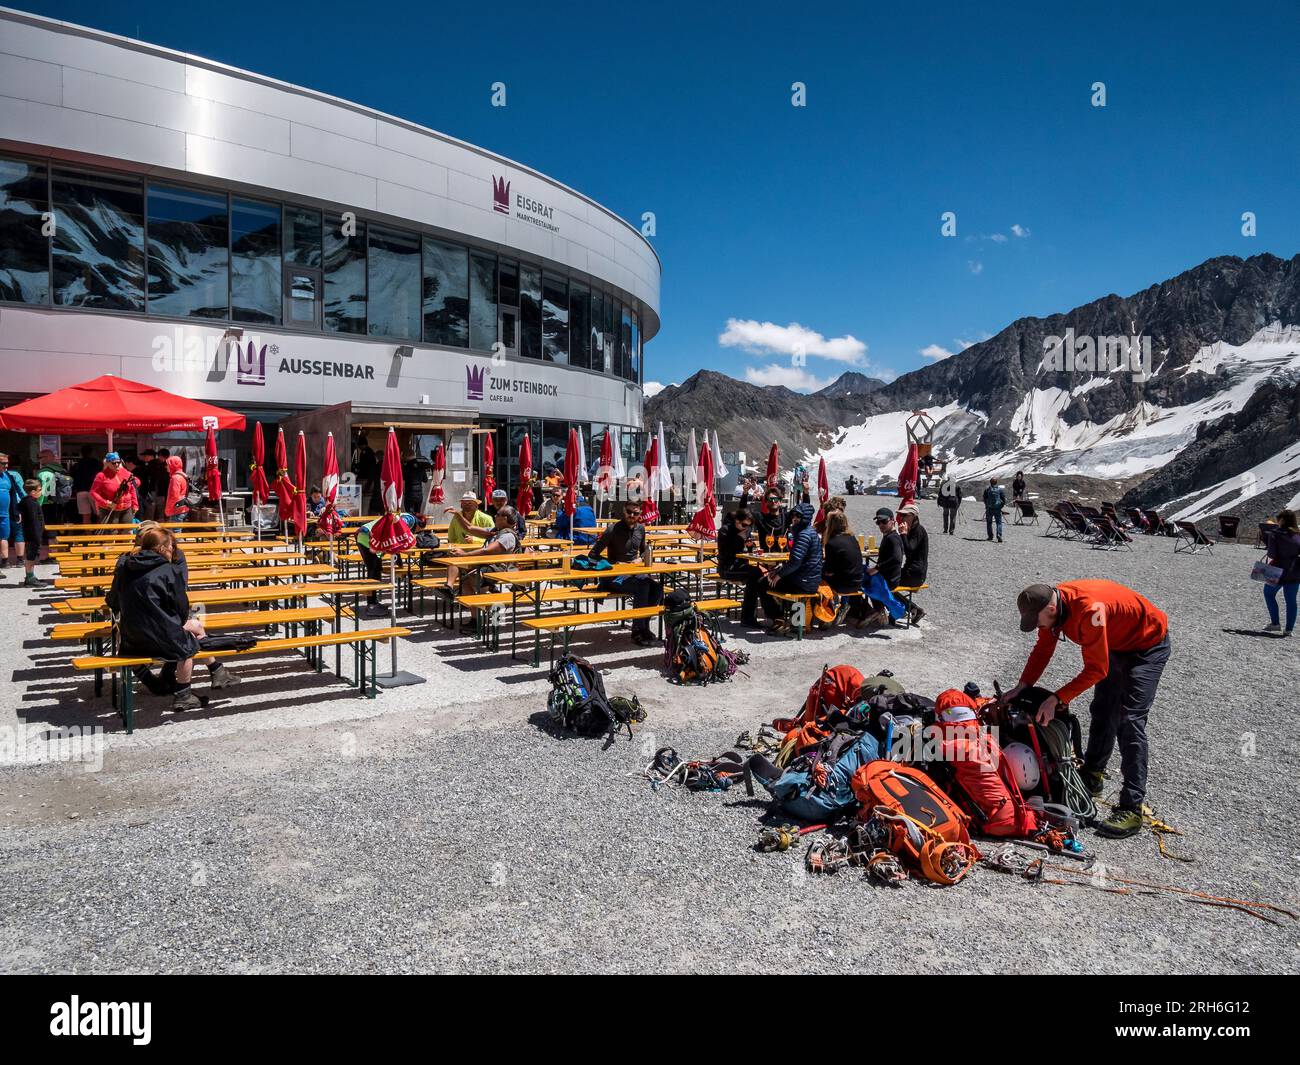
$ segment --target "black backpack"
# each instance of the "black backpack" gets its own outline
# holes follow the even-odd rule
[[[1084,824],[1091,824],[1097,818],[1097,808],[1080,773],[1082,762],[1081,728],[1078,718],[1066,708],[1058,705],[1053,719],[1045,726],[1039,726],[1034,718],[1038,707],[1052,692],[1040,687],[1028,687],[1004,707],[995,707],[994,722],[999,728],[999,743],[1020,742],[1029,746],[1039,760],[1042,779],[1037,789],[1023,796],[1028,800],[1036,795],[1048,806],[1062,807]]]
[[[551,687],[547,704],[548,716],[555,725],[564,730],[592,736],[607,734],[611,737],[624,727],[632,738],[632,724],[643,721],[646,715],[635,696],[631,700],[607,697],[601,674],[586,660],[574,655],[565,655],[558,660],[548,676]]]

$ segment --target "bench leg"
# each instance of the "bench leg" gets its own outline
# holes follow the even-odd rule
[[[133,685],[132,672],[130,668],[125,668],[120,671],[121,677],[122,699],[122,716],[127,734],[132,734],[134,730]]]
[[[373,700],[376,696],[377,688],[377,644],[372,641],[369,645],[370,651],[369,655],[370,659],[370,682],[368,698]]]

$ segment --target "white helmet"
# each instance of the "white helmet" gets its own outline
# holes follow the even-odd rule
[[[1038,787],[1041,777],[1039,765],[1033,751],[1025,743],[1013,742],[1002,748],[1003,756],[1010,766],[1012,775],[1022,793],[1032,791]]]

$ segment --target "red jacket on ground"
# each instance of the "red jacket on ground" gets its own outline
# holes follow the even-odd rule
[[[1107,580],[1079,580],[1056,585],[1063,614],[1053,629],[1038,629],[1038,640],[1019,681],[1026,686],[1034,685],[1044,672],[1062,635],[1082,648],[1084,666],[1080,673],[1055,693],[1062,703],[1069,703],[1108,675],[1110,652],[1144,651],[1161,642],[1168,633],[1168,616],[1144,597],[1123,585]]]
[[[94,505],[101,509],[122,511],[139,509],[134,476],[123,467],[119,467],[113,476],[102,470],[96,475],[91,488],[91,494]],[[118,491],[124,481],[126,485],[119,498]]]

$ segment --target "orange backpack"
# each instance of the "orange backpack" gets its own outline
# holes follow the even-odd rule
[[[862,805],[859,817],[862,822],[872,822],[885,847],[907,865],[932,882],[948,885],[961,881],[980,855],[969,839],[967,815],[920,769],[879,758],[859,768],[851,781],[853,792]]]

